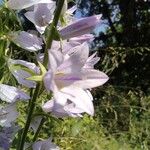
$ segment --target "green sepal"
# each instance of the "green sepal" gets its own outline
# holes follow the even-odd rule
[[[26,78],[27,80],[36,81],[38,82],[43,80],[43,76],[41,75],[35,75],[37,76],[33,76]]]
[[[45,67],[44,68],[43,64],[38,61],[39,66],[41,71],[41,75],[44,76],[47,71]]]

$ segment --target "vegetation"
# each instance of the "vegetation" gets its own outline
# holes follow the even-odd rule
[[[40,139],[48,138],[50,134],[56,143],[64,150],[127,150],[150,150],[150,70],[150,10],[150,1],[138,0],[112,0],[111,2],[107,0],[97,0],[89,1],[79,0],[79,10],[83,16],[90,16],[90,15],[102,13],[103,25],[105,24],[105,29],[97,34],[98,28],[96,31],[96,37],[91,46],[91,53],[96,50],[101,58],[99,63],[96,67],[109,75],[110,79],[108,83],[104,86],[92,91],[94,95],[95,111],[95,115],[93,118],[86,115],[82,118],[68,118],[61,120],[48,117],[46,119],[45,125],[40,132]],[[17,85],[17,83],[8,70],[5,56],[11,56],[11,58],[22,58],[34,61],[35,58],[30,54],[19,50],[20,49],[7,39],[7,34],[21,28],[21,24],[12,12],[1,6],[0,11],[0,81],[12,85]],[[18,108],[20,113],[24,113],[26,111],[25,104],[21,102]],[[24,118],[20,118],[18,121],[21,127],[24,125]],[[32,130],[28,136],[29,140],[32,136]],[[40,96],[39,101],[46,99]],[[42,131],[47,131],[44,135]],[[16,146],[16,140],[13,145]],[[9,47],[11,51],[7,51]]]

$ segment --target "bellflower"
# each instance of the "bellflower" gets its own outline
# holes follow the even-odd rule
[[[68,87],[70,88],[62,88],[61,90],[54,93],[54,97],[49,101],[45,103],[42,107],[45,112],[51,112],[52,115],[56,117],[60,118],[68,116],[75,117],[82,117],[82,113],[86,112],[87,113],[90,115],[93,115],[94,113],[94,109],[92,101],[93,101],[93,98],[90,92],[89,91],[85,91],[80,88],[72,87]]]
[[[17,9],[22,9],[27,8],[34,5],[41,3],[50,3],[53,1],[51,0],[22,0],[24,1],[18,0],[9,0],[6,4],[9,8],[19,10]]]
[[[83,35],[91,32],[96,26],[100,21],[101,15],[93,15],[95,16],[87,17],[86,17],[82,19],[80,19],[65,27],[60,30],[60,34],[63,39],[68,39],[74,37]]]
[[[0,109],[0,126],[10,127],[12,122],[14,122],[18,116],[18,113],[16,109],[16,104],[14,103],[9,105],[8,105],[4,107],[1,106]]]
[[[11,72],[18,82],[18,83],[30,88],[35,88],[36,86],[36,82],[34,81],[27,80],[26,78],[30,77],[34,74],[39,74],[40,72],[39,68],[33,63],[27,62],[28,61],[19,60],[15,60],[9,59],[8,61],[8,65]],[[21,68],[22,67],[17,67],[17,65],[21,65],[23,67]],[[27,69],[23,69],[24,66]],[[16,64],[16,68],[15,66]]]
[[[44,80],[45,86],[48,90],[52,90],[53,92],[53,88],[56,87],[59,89],[63,87],[70,86],[70,85],[79,87],[85,89],[87,89],[95,87],[102,85],[108,80],[108,76],[104,73],[100,71],[93,69],[88,69],[84,68],[85,63],[86,64],[88,57],[89,53],[89,49],[87,43],[83,43],[82,45],[74,47],[73,50],[73,52],[66,60],[63,56],[61,52],[57,51],[49,51],[49,58],[50,66],[49,70],[46,74]]]
[[[47,139],[49,140],[39,141],[34,143],[32,147],[33,150],[60,150],[60,148],[53,143],[52,144],[51,139]]]
[[[44,33],[44,32],[46,28],[52,20],[53,18],[53,14],[56,7],[56,3],[52,1],[51,3],[45,4],[39,4],[34,6],[34,10],[33,11],[29,11],[26,13],[25,14],[26,18],[32,22],[35,26],[37,29],[41,34]]]
[[[18,89],[15,87],[3,84],[0,84],[0,99],[3,101],[5,101],[9,103],[13,103],[17,100],[19,99],[22,100],[26,100],[30,99],[30,97],[22,91]]]
[[[43,110],[52,112],[55,116],[61,116],[61,112],[63,116],[67,115],[72,116],[80,116],[80,112],[81,113],[85,112],[91,115],[93,115],[94,111],[92,102],[91,97],[87,94],[85,90],[96,87],[102,85],[108,80],[108,76],[104,73],[94,69],[93,67],[96,61],[92,61],[95,55],[88,57],[89,53],[89,48],[87,43],[84,43],[74,47],[69,51],[73,52],[68,54],[66,58],[59,50],[50,50],[49,53],[49,69],[47,73],[45,74],[44,79],[44,84],[47,90],[49,91],[53,91],[53,100],[47,103],[43,106]]]
[[[37,36],[24,31],[20,31],[22,32],[15,32],[10,34],[9,37],[10,35],[10,40],[16,44],[20,47],[31,52],[37,51],[41,49],[42,49],[42,45],[43,43],[41,38],[37,37]]]

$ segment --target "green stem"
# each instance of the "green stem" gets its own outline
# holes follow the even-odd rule
[[[40,89],[40,85],[38,82],[36,89],[35,88],[34,94],[31,101],[28,114],[26,123],[22,134],[20,144],[18,150],[23,150],[25,141],[28,131],[31,121],[33,112],[34,112],[35,104],[37,98],[39,94]]]
[[[46,68],[48,61],[48,49],[50,49],[52,44],[53,38],[54,40],[55,30],[56,28],[59,20],[60,14],[61,16],[61,11],[63,7],[64,3],[65,0],[58,0],[57,6],[54,17],[52,24],[51,23],[50,28],[48,32],[48,37],[46,43],[46,48],[44,56],[44,63],[43,63]]]
[[[33,138],[33,142],[35,142],[37,138],[42,127],[45,121],[45,117],[43,117],[37,130]]]

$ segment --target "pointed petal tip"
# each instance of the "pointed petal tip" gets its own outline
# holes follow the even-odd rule
[[[102,15],[103,14],[98,14],[100,15],[95,15],[96,19],[99,20],[101,19]]]
[[[47,112],[47,113],[52,111],[52,109],[54,105],[54,101],[53,100],[49,100],[51,101],[48,101],[44,104],[42,106],[43,111]]]

